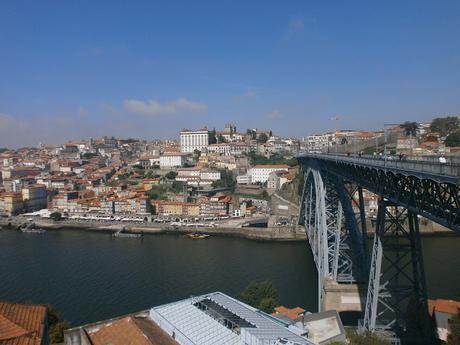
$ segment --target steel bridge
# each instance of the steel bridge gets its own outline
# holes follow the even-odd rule
[[[460,164],[444,164],[428,161],[405,160],[355,156],[305,153],[297,157],[303,171],[304,183],[301,202],[299,222],[304,226],[318,271],[318,307],[320,311],[325,309],[328,281],[343,284],[360,283],[368,288],[362,298],[364,317],[359,323],[359,329],[391,335],[399,339],[421,340],[420,343],[430,343],[433,333],[428,314],[427,299],[423,259],[419,233],[419,217],[423,216],[460,234]],[[363,189],[373,193],[378,197],[378,208],[372,248],[368,248],[367,225]]]

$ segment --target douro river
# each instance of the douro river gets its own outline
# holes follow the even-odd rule
[[[213,291],[221,291],[236,297],[251,280],[271,280],[280,293],[279,299],[282,304],[290,307],[301,306],[310,311],[316,311],[317,285],[316,271],[307,242],[286,243],[260,242],[234,238],[214,237],[204,240],[191,240],[182,236],[168,235],[146,235],[142,239],[112,238],[110,234],[69,230],[49,231],[45,234],[25,234],[17,231],[3,230],[0,234],[0,300],[53,304],[73,326],[145,309],[156,305]],[[460,294],[460,237],[446,237],[442,238],[424,238],[423,243],[429,292],[432,297],[457,298]]]

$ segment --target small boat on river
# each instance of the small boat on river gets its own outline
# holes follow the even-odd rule
[[[187,237],[191,239],[197,240],[202,239],[206,239],[210,237],[211,236],[207,234],[193,233],[189,233],[191,234],[186,234]]]

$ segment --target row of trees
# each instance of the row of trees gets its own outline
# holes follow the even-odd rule
[[[277,154],[272,155],[268,158],[264,156],[251,151],[251,152],[247,153],[247,156],[250,160],[252,165],[264,165],[281,164],[285,164],[290,166],[294,166],[297,165],[297,160],[294,158],[285,158],[284,156]]]
[[[223,170],[220,170],[221,175],[221,179],[213,182],[212,185],[215,188],[227,188],[232,192],[234,191],[236,186],[236,182],[232,172],[230,170],[226,169],[221,169]]]
[[[430,125],[430,131],[438,133],[445,138],[445,145],[449,147],[460,146],[460,123],[459,118],[454,116],[438,118],[433,119]],[[417,122],[406,121],[399,126],[404,130],[406,136],[416,136],[417,129],[419,125]]]
[[[460,146],[460,122],[458,117],[452,116],[451,117],[435,118],[432,122],[429,129],[433,132],[438,132],[442,136],[446,136],[445,143],[446,146],[451,147]]]

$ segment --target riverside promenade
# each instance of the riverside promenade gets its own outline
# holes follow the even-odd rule
[[[140,223],[118,222],[114,221],[110,222],[86,221],[82,222],[71,221],[67,220],[55,221],[47,219],[37,219],[32,220],[38,227],[49,230],[62,230],[69,229],[91,231],[112,232],[114,233],[124,228],[127,233],[156,234],[184,234],[196,232],[218,236],[223,236],[244,238],[252,240],[269,241],[306,241],[306,233],[299,228],[285,227],[270,227],[266,228],[256,227],[231,227],[226,224],[219,224],[215,227],[205,226],[198,227],[180,226],[172,226],[168,224],[146,223]],[[10,221],[6,219],[0,219],[0,226],[6,227],[10,222],[12,228],[16,228],[22,224],[29,222],[24,217],[12,217]]]

